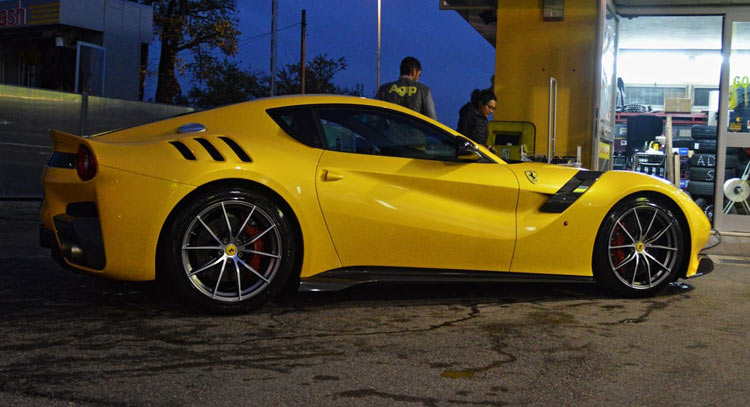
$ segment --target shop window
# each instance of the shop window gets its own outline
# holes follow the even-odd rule
[[[695,88],[694,91],[693,106],[700,107],[709,107],[709,93],[712,91],[717,91],[717,88]]]
[[[667,87],[645,86],[627,86],[625,94],[626,104],[636,104],[654,106],[663,106],[665,98],[685,98],[686,91],[685,87]]]

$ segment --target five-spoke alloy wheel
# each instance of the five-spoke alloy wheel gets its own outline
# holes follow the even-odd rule
[[[288,217],[279,205],[264,195],[255,191],[235,188],[229,190],[210,190],[198,195],[177,213],[167,235],[169,239],[168,270],[172,281],[189,300],[213,311],[243,310],[264,303],[276,295],[288,278],[295,262],[296,250]]]
[[[593,261],[595,279],[608,289],[620,295],[638,297],[653,295],[673,280],[682,267],[682,262],[686,247],[682,224],[674,215],[669,205],[658,199],[644,196],[630,197],[616,205],[606,217],[598,232]]]

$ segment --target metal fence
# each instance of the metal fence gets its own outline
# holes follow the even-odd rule
[[[0,199],[40,198],[42,194],[41,173],[50,151],[49,129],[53,128],[76,134],[89,135],[118,128],[137,125],[192,111],[190,107],[158,104],[91,96],[0,84]]]

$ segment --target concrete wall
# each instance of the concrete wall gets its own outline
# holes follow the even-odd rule
[[[159,104],[99,97],[89,97],[87,103],[83,103],[82,95],[78,94],[0,84],[0,199],[19,197],[25,198],[41,196],[42,190],[40,182],[42,171],[51,151],[49,129],[57,129],[76,134],[83,133],[89,135],[122,127],[142,124],[193,111],[191,107]],[[82,115],[82,109],[85,105],[86,111]]]
[[[153,11],[151,7],[124,0],[61,0],[60,9],[60,23],[92,30],[103,32],[102,46],[106,48],[106,56],[104,96],[114,98],[136,100],[139,92],[140,58],[141,43],[150,43],[153,35],[152,26]]]

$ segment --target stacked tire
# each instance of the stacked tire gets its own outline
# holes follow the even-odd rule
[[[687,190],[694,198],[703,197],[713,197],[715,185],[715,181],[718,177],[716,173],[716,161],[717,139],[716,126],[696,125],[691,128],[691,135],[694,140],[694,153],[691,158],[691,162],[689,170],[689,179]],[[724,171],[724,180],[736,177],[739,164],[735,149],[727,149],[727,153]]]
[[[696,202],[703,210],[709,219],[713,219],[714,207],[714,196],[715,182],[718,177],[716,165],[717,137],[715,126],[696,125],[692,127],[691,134],[695,141],[694,150],[689,171],[689,179],[687,191],[692,195]],[[740,164],[737,148],[727,148],[724,169],[724,180],[737,177]],[[734,213],[734,209],[730,209],[730,213]]]

